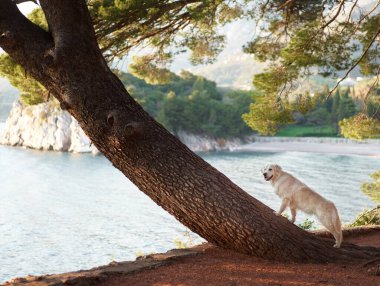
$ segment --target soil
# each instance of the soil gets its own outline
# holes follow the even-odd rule
[[[380,258],[366,263],[354,264],[337,264],[283,263],[261,259],[217,247],[207,243],[188,249],[170,251],[164,254],[155,254],[139,258],[134,262],[113,263],[107,266],[100,267],[85,271],[63,274],[34,277],[18,278],[5,284],[10,285],[44,286],[49,285],[66,285],[127,286],[191,286],[214,285],[238,286],[242,285],[311,286],[315,285],[370,286],[380,286]],[[346,231],[344,241],[364,246],[380,247],[380,227],[376,227],[368,231]],[[325,236],[321,231],[318,235]]]

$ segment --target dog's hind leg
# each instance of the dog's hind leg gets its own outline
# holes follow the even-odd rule
[[[340,248],[340,246],[342,239],[342,233],[340,232],[335,231],[335,230],[334,228],[334,232],[330,232],[332,233],[334,237],[336,242],[335,243],[333,247],[338,248]]]
[[[342,233],[340,227],[340,223],[338,215],[337,217],[337,212],[334,212],[330,215],[323,215],[319,217],[318,216],[319,220],[325,227],[334,237],[335,238],[335,242],[334,247],[339,248],[342,240]],[[338,218],[339,226],[337,223],[337,219],[335,218]]]
[[[336,209],[333,217],[334,228],[336,235],[334,235],[335,239],[336,239],[336,243],[334,246],[334,247],[339,248],[343,240],[343,236],[342,232],[340,219],[338,213]]]

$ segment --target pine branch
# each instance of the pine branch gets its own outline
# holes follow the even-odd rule
[[[380,28],[379,28],[371,40],[369,44],[362,54],[360,58],[356,61],[346,73],[337,83],[332,90],[331,89],[327,98],[334,92],[342,81],[347,78],[349,74],[363,59],[375,41],[377,37],[380,33]]]
[[[321,30],[323,30],[327,27],[333,22],[334,22],[339,15],[341,11],[343,6],[344,6],[345,0],[341,0],[340,4],[339,5],[338,10],[334,16],[324,25],[321,28]]]

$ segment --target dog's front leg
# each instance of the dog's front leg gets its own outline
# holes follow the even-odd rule
[[[284,211],[286,208],[288,204],[288,202],[285,198],[283,201],[282,199],[282,203],[279,210],[276,214],[279,216],[281,216],[281,215]]]
[[[291,208],[291,213],[292,219],[291,217],[291,222],[294,223],[296,219],[296,209],[295,208]]]

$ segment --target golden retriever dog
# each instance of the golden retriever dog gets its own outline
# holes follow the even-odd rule
[[[332,233],[336,241],[334,247],[339,248],[343,239],[340,220],[337,209],[334,204],[311,189],[292,175],[282,170],[282,168],[278,165],[269,165],[262,170],[262,173],[266,181],[270,181],[274,188],[277,195],[282,199],[282,203],[280,209],[276,214],[281,215],[286,208],[289,207],[291,212],[291,220],[293,224],[296,219],[296,211],[300,210],[306,213],[315,215],[323,226],[325,226],[328,231]]]

